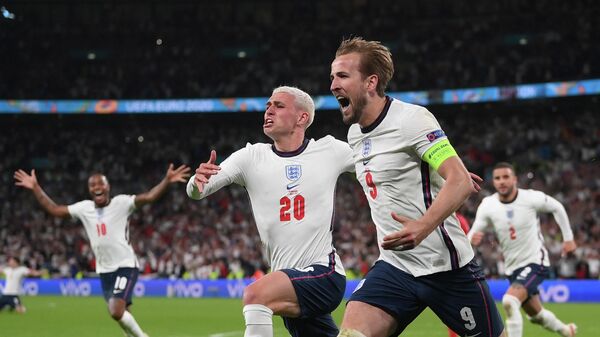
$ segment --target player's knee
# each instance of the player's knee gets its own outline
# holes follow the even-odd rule
[[[122,320],[121,319],[125,310],[121,308],[117,307],[109,307],[109,313],[112,318],[116,321]]]
[[[520,300],[516,297],[512,295],[508,294],[505,294],[502,299],[502,304],[509,318],[515,315],[520,314],[519,311],[521,304]]]
[[[366,337],[365,335],[358,331],[354,329],[342,328],[339,333],[338,336],[339,337]]]
[[[255,304],[265,304],[261,302],[261,298],[260,293],[257,288],[252,284],[251,284],[244,289],[243,294],[243,303],[244,305]]]

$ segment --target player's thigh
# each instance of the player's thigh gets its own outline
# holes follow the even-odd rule
[[[274,271],[255,281],[246,287],[243,294],[243,301],[244,305],[253,304],[261,304],[270,308],[277,315],[291,315],[295,316],[299,315],[300,311],[295,291],[291,281],[287,275],[281,271]]]
[[[314,337],[337,337],[339,332],[339,331],[330,313],[322,315],[304,318],[300,318],[282,317],[286,328],[292,337],[303,337],[307,336]]]
[[[437,316],[450,328],[458,334],[462,336],[496,337],[501,335],[504,328],[501,318],[480,267],[476,263],[472,262],[457,270],[429,275],[421,278],[422,283],[428,288],[422,293],[422,297]]]
[[[398,328],[398,323],[394,317],[382,309],[367,303],[356,301],[350,301],[347,305],[344,314],[343,320],[341,325],[341,329],[349,329],[356,330],[369,337],[387,337],[391,335],[395,332],[399,333]]]
[[[517,269],[508,277],[511,284],[508,293],[510,293],[512,288],[516,288],[521,285],[526,290],[527,294],[526,298],[522,302],[524,303],[532,296],[539,294],[539,286],[549,275],[549,271],[547,267],[537,264],[531,264]],[[513,289],[516,291],[520,291],[520,289]],[[512,294],[520,298],[517,294]]]
[[[101,284],[104,297],[107,302],[112,298],[118,298],[124,300],[127,305],[131,305],[133,292],[138,277],[139,271],[137,268],[120,268],[113,272],[100,274]]]
[[[361,281],[351,296],[344,317],[343,326],[365,332],[370,331],[374,334],[393,332],[397,335],[402,331],[425,309],[426,305],[419,297],[420,285],[418,279],[411,275],[398,269],[384,261],[377,261],[368,273],[365,279]],[[367,312],[369,316],[361,314],[363,309]]]
[[[335,265],[331,264],[327,266],[317,265],[312,265],[306,268],[298,269],[286,269],[282,270],[289,278],[293,285],[300,311],[298,318],[305,318],[318,317],[324,314],[329,314],[337,308],[343,299],[346,284],[346,280],[345,276],[335,272]]]

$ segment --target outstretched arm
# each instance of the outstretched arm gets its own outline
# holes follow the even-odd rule
[[[44,191],[39,184],[34,170],[31,171],[31,174],[27,174],[26,172],[20,169],[14,173],[15,185],[23,187],[32,191],[35,197],[40,204],[47,212],[56,217],[65,218],[70,217],[67,206],[65,205],[57,205]]]
[[[169,166],[166,174],[162,181],[147,192],[136,195],[135,200],[135,206],[138,207],[142,206],[146,204],[151,203],[158,199],[161,195],[165,193],[170,184],[178,182],[186,182],[186,180],[190,175],[190,169],[187,165],[182,165],[175,169],[173,164],[169,164]]]
[[[557,200],[551,196],[545,195],[545,203],[543,207],[547,212],[552,212],[555,220],[559,226],[563,237],[563,244],[562,255],[564,256],[569,253],[573,252],[577,247],[577,246],[574,240],[574,236],[571,228],[569,219],[566,211],[563,205]]]

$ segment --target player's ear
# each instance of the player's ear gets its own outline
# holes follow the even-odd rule
[[[299,117],[298,120],[298,124],[304,127],[308,124],[309,119],[309,115],[308,112],[304,111],[300,111]]]
[[[375,91],[376,93],[378,82],[379,80],[377,75],[373,74],[371,75],[369,75],[366,80],[366,86],[368,91]]]

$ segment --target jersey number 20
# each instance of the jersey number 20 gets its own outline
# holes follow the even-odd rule
[[[280,200],[281,209],[280,207],[280,221],[290,221],[292,214],[296,220],[303,220],[305,213],[305,200],[303,196],[298,194],[292,200],[287,196],[282,197]],[[291,207],[293,203],[293,212],[290,212]]]

